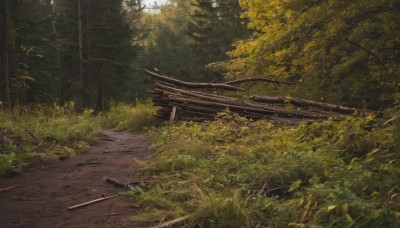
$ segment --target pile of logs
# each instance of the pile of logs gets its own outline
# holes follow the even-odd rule
[[[250,97],[250,101],[244,101],[240,99],[218,95],[214,93],[196,90],[197,89],[220,89],[224,90],[237,91],[242,89],[233,85],[249,81],[262,81],[271,83],[292,84],[292,82],[271,80],[262,78],[249,78],[223,83],[197,83],[178,80],[161,74],[146,70],[147,73],[152,76],[155,82],[155,89],[146,91],[152,95],[153,104],[160,107],[156,115],[157,118],[165,120],[184,119],[197,119],[201,120],[210,119],[214,119],[217,114],[221,112],[231,112],[247,118],[256,119],[268,119],[290,124],[297,124],[305,121],[309,122],[315,120],[333,118],[340,118],[344,115],[349,115],[355,113],[364,113],[369,111],[357,109],[331,104],[290,97],[277,97],[255,96]]]

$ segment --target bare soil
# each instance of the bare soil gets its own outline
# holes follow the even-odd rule
[[[123,197],[118,197],[73,210],[67,210],[67,207],[83,203],[95,199],[114,195],[126,190],[105,182],[105,178],[112,178],[126,183],[133,181],[131,166],[135,158],[143,159],[151,154],[148,142],[141,136],[121,132],[103,131],[101,136],[88,151],[68,160],[47,166],[32,168],[20,176],[11,178],[0,178],[0,189],[17,185],[18,187],[0,193],[0,227],[9,228],[13,227],[40,228],[49,227],[53,228],[60,227],[137,227],[129,222],[129,218],[137,213],[134,203]]]

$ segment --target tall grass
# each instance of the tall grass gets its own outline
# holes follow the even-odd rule
[[[122,103],[118,104],[113,104],[108,112],[101,113],[98,117],[101,125],[103,128],[112,129],[123,131],[142,132],[146,131],[150,126],[154,126],[156,122],[154,116],[156,108],[147,102],[139,102],[134,106],[130,106]]]
[[[297,126],[282,126],[266,121],[252,122],[236,116],[223,115],[219,120],[203,123],[184,122],[173,126],[167,126],[160,129],[155,139],[159,153],[156,157],[139,165],[140,171],[139,177],[150,182],[144,189],[144,193],[132,191],[131,195],[142,207],[141,222],[148,212],[157,212],[158,221],[191,215],[189,226],[212,227],[386,227],[395,227],[399,225],[400,196],[399,183],[400,178],[399,149],[393,135],[394,125],[381,126],[371,117],[349,117],[339,122],[332,120]],[[150,204],[145,201],[154,196],[157,200],[157,204]]]
[[[15,174],[21,172],[23,168],[29,165],[34,165],[53,162],[57,160],[63,160],[75,155],[79,152],[88,148],[90,141],[94,139],[102,129],[110,129],[123,130],[135,132],[143,131],[154,124],[154,109],[150,104],[140,103],[135,107],[122,104],[117,104],[113,105],[110,111],[95,115],[93,110],[85,110],[81,115],[74,112],[73,103],[63,107],[57,105],[49,106],[17,107],[10,111],[0,110],[0,175]]]

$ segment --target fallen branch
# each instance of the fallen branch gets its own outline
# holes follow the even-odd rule
[[[114,195],[109,197],[104,197],[90,201],[80,204],[68,207],[67,209],[70,210],[78,209],[79,208],[89,205],[99,202],[114,198],[118,197],[118,195]]]
[[[230,85],[222,83],[204,83],[188,82],[176,79],[159,74],[156,73],[148,70],[145,70],[145,72],[159,80],[166,82],[171,83],[175,85],[182,86],[190,88],[211,88],[227,90],[234,91],[240,91],[241,89],[237,87]]]
[[[114,185],[118,187],[125,188],[129,188],[129,190],[132,190],[130,191],[134,190],[134,186],[133,188],[129,183],[126,183],[126,184],[111,178],[106,178],[106,182]]]
[[[189,216],[185,216],[168,222],[163,223],[159,225],[153,227],[153,228],[157,228],[170,227],[174,225],[176,225],[184,222],[188,220],[193,216],[191,215],[187,215]]]
[[[373,111],[364,110],[360,110],[353,108],[342,106],[339,105],[326,103],[313,101],[300,98],[290,97],[280,97],[258,96],[253,96],[249,98],[253,101],[261,103],[278,103],[283,104],[288,103],[301,107],[315,107],[320,108],[324,110],[350,114],[358,112],[371,112]]]
[[[265,78],[261,78],[258,77],[254,78],[246,78],[230,81],[223,83],[229,85],[239,84],[247,82],[251,82],[258,81],[271,83],[284,84],[291,85],[295,84],[294,82],[284,81],[274,80]]]
[[[20,185],[16,185],[14,186],[9,187],[1,189],[0,188],[0,192],[3,192],[11,190],[18,187]]]

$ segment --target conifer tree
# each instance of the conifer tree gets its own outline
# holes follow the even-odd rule
[[[241,19],[240,20],[241,9],[237,0],[230,0],[226,1],[216,0],[194,0],[191,2],[193,8],[190,22],[188,28],[188,33],[191,38],[191,51],[196,53],[197,60],[194,64],[193,69],[195,73],[199,77],[209,81],[220,77],[221,75],[218,73],[205,68],[206,65],[215,62],[226,60],[227,58],[226,52],[231,50],[231,47],[235,40],[247,37],[247,30]]]
[[[0,102],[3,102],[0,105],[4,105],[5,107],[9,106],[11,102],[10,95],[9,79],[8,48],[8,42],[9,24],[8,20],[9,2],[8,0],[4,0],[0,2],[0,56],[1,62],[0,69],[0,79],[1,91]]]

